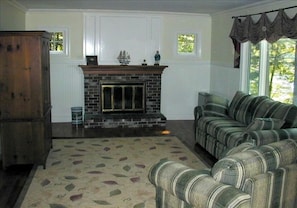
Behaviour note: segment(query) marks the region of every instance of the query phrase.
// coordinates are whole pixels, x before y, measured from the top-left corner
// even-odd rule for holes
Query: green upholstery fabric
[[[243,133],[243,135],[242,136],[245,142],[248,142],[256,144],[258,146],[267,144],[283,140],[288,139],[296,139],[297,137],[297,128],[289,128],[287,129],[271,130],[251,131]]]
[[[289,139],[261,146],[253,146],[249,143],[243,144],[235,148],[241,147],[241,150],[234,151],[230,151],[230,155],[220,160],[213,166],[211,170],[206,169],[198,170],[192,169],[174,161],[162,160],[156,164],[151,168],[148,176],[150,181],[156,188],[156,207],[161,208],[231,208],[239,207],[260,208],[277,208],[281,207],[290,208],[296,208],[297,202],[297,137],[296,140]]]
[[[261,174],[296,162],[297,156],[297,143],[295,140],[287,139],[279,142],[252,148],[242,152],[238,153],[225,157],[217,162],[212,169],[212,176],[218,181],[227,184],[235,186],[237,188],[242,188],[246,178],[249,178],[259,174]]]
[[[283,103],[275,101],[265,96],[254,96],[238,91],[235,94],[230,104],[227,109],[227,115],[225,115],[226,112],[224,99],[215,97],[209,94],[210,106],[205,112],[205,106],[200,106],[195,109],[194,133],[196,142],[216,158],[221,158],[221,154],[239,145],[244,142],[249,142],[257,144],[255,145],[267,144],[271,139],[271,142],[281,140],[287,136],[280,135],[287,132],[278,131],[297,127],[297,106]],[[268,130],[270,131],[269,136],[264,138],[260,135],[264,134]],[[219,112],[214,106],[219,106],[223,106]],[[297,138],[297,132],[292,134]],[[258,141],[262,139],[265,141]]]
[[[229,108],[229,115],[231,118],[244,124],[249,124],[252,120],[252,113],[251,109],[255,107],[257,99],[254,96],[246,94],[240,91],[238,91],[233,98]]]
[[[233,148],[229,149],[228,149],[225,151],[220,155],[220,159],[233,154],[242,152],[250,149],[256,146],[255,145],[255,144],[249,142],[245,142]]]
[[[246,131],[264,130],[268,130],[279,129],[282,127],[285,122],[284,120],[272,118],[256,118],[246,127]]]
[[[288,128],[297,127],[297,116],[296,118],[297,112],[297,106],[296,106],[292,104],[287,104],[272,100],[273,99],[265,98],[267,99],[262,99],[254,110],[254,118],[259,118],[261,117],[268,118],[270,117],[280,119],[285,121],[283,129],[284,128]]]
[[[252,207],[263,208],[269,208],[273,207],[277,208],[281,207],[290,208],[295,208],[297,204],[296,188],[297,186],[297,164],[292,164],[287,166],[278,169],[254,176],[254,177],[246,179],[243,187],[243,191],[251,195],[253,199]]]
[[[250,208],[250,196],[247,194],[229,185],[223,184],[216,181],[210,176],[210,170],[197,170],[189,168],[177,162],[163,160],[153,166],[149,174],[149,179],[156,187],[157,192],[156,195],[156,207],[161,208],[178,208],[183,207],[212,208],[233,207]]]
[[[205,105],[203,107],[203,116],[218,116],[227,117],[228,113],[228,100],[219,96],[214,95],[210,95],[209,97],[208,95],[205,101]]]

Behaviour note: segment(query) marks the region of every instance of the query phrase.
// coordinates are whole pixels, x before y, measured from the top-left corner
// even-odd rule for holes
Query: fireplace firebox
[[[114,81],[110,82],[102,81],[100,85],[101,85],[101,96],[102,100],[101,105],[101,109],[103,113],[145,113],[145,91],[146,87],[144,82],[134,82],[118,81]]]
[[[84,65],[80,65],[83,71],[84,77],[84,128],[94,128],[98,127],[103,128],[116,128],[120,127],[125,128],[148,127],[155,127],[164,129],[166,126],[166,117],[160,112],[161,104],[161,77],[163,70],[168,66],[148,66],[130,65],[126,66],[112,65],[100,65],[96,66]]]

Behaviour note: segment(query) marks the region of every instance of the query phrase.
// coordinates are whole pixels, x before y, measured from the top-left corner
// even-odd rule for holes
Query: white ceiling
[[[280,0],[9,0],[14,2],[27,9],[87,9],[118,10],[127,10],[150,11],[180,12],[189,13],[200,13],[211,14],[223,11],[232,9],[245,7],[253,5],[261,5],[267,3],[276,2]]]

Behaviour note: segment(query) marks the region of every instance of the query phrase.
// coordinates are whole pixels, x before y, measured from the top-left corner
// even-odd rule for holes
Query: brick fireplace
[[[85,116],[84,123],[84,128],[93,128],[97,127],[106,128],[110,128],[121,127],[126,128],[149,127],[158,127],[165,128],[166,124],[166,120],[165,116],[161,114],[160,110],[161,98],[161,77],[163,70],[168,66],[122,66],[108,65],[90,66],[80,65],[84,74],[84,102],[85,100],[84,112]],[[143,96],[144,103],[141,111],[125,109],[124,98],[121,106],[112,105],[115,110],[104,110],[104,100],[106,96],[102,96],[102,86],[106,86],[106,83],[112,83],[112,85],[117,87],[108,89],[106,91],[112,93],[121,86],[124,97],[126,87],[132,86],[137,89],[137,85],[142,83],[144,87]],[[134,97],[136,93],[132,93]],[[113,100],[108,102],[113,103]]]

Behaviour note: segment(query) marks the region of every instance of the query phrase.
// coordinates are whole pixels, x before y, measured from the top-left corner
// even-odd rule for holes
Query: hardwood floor
[[[11,166],[4,171],[1,167],[0,172],[0,189],[1,193],[0,198],[0,208],[16,208],[20,206],[20,200],[24,195],[26,189],[30,183],[27,179],[29,175],[34,167],[31,165],[23,165],[19,166]],[[53,139],[66,138],[85,138],[102,137],[100,138],[109,137],[122,137],[145,136],[161,136],[164,129],[141,128],[125,129],[121,128],[117,129],[85,129],[79,126],[78,127],[74,126],[70,123],[53,123],[52,126],[53,131],[52,132]],[[166,124],[166,130],[170,131],[170,135],[176,136],[193,152],[210,167],[214,164],[215,160],[214,158],[201,148],[195,145],[194,137],[193,124],[193,120],[168,120]],[[18,197],[19,201],[17,201]]]

